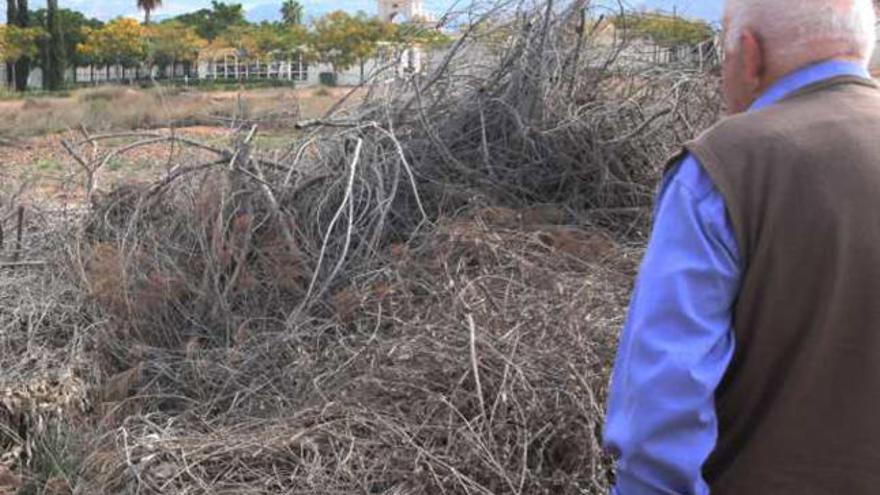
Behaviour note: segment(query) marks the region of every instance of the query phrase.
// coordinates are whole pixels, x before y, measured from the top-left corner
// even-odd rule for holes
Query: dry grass
[[[158,89],[142,90],[125,87],[109,86],[79,91],[69,98],[30,98],[18,101],[0,101],[0,112],[4,117],[0,125],[0,138],[15,139],[66,131],[84,126],[93,131],[100,132],[176,126],[211,125],[234,126],[236,121],[258,122],[264,127],[290,127],[299,119],[317,117],[335,103],[343,90],[338,89],[326,94],[318,94],[316,89],[282,89],[244,90],[240,92],[205,92]]]

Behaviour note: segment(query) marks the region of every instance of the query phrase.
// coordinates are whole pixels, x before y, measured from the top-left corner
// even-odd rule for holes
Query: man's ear
[[[766,57],[763,44],[757,35],[751,29],[747,29],[742,32],[740,43],[740,47],[743,75],[745,80],[749,85],[752,91],[757,92],[761,88],[766,72]]]

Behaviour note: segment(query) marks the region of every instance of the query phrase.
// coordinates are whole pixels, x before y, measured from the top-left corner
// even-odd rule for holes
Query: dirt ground
[[[16,144],[25,139],[73,130],[86,129],[91,133],[169,127],[187,127],[196,125],[223,126],[229,127],[242,122],[259,122],[263,129],[290,126],[297,121],[320,116],[351,91],[347,88],[279,88],[216,92],[161,87],[142,90],[116,86],[108,86],[80,90],[65,98],[29,98],[0,101],[0,144]],[[355,102],[359,95],[355,94],[346,101]]]
[[[242,92],[232,91],[218,91],[202,92],[195,90],[177,94],[183,95],[183,99],[206,96],[215,101],[234,101],[240,94],[246,97],[271,99],[275,100],[293,95],[308,105],[307,110],[319,111],[326,108],[348,92],[350,88],[338,88],[302,88],[298,89],[282,88],[277,88],[246,90]],[[70,97],[56,97],[25,98],[12,100],[0,100],[0,115],[6,117],[35,108],[59,107],[69,105],[76,102],[86,95],[99,91],[112,90],[134,95],[145,92],[128,88],[109,87],[94,89],[85,89],[74,92]],[[163,92],[161,88],[155,92]],[[170,90],[172,94],[178,90]]]
[[[70,132],[27,138],[13,145],[0,145],[0,183],[27,185],[21,199],[28,203],[39,203],[57,206],[79,204],[85,195],[83,170],[62,145],[62,140],[75,143],[83,138],[78,132]],[[193,159],[204,161],[214,156],[208,152],[170,146],[166,143],[140,147],[119,155],[109,161],[97,174],[97,189],[102,190],[116,184],[149,181],[176,164]],[[221,127],[195,126],[174,130],[179,135],[209,144],[216,144],[228,141],[233,131]],[[114,144],[131,143],[133,139],[118,140],[93,149],[97,157]]]
[[[84,169],[63,145],[63,141],[73,144],[87,160],[102,156],[112,149],[132,144],[143,138],[136,133],[171,133],[168,123],[178,122],[184,125],[174,127],[174,134],[217,148],[224,148],[231,144],[236,129],[244,120],[255,119],[261,127],[254,141],[255,152],[269,154],[289,147],[295,132],[293,125],[296,121],[319,117],[349,92],[349,88],[267,89],[213,92],[164,92],[160,89],[145,91],[116,87],[81,90],[66,98],[45,98],[0,101],[0,196],[10,195],[20,188],[28,192],[16,199],[58,206],[77,204],[85,197]],[[134,148],[114,156],[98,171],[96,187],[98,191],[120,183],[136,183],[152,180],[176,165],[217,158],[212,152],[163,143]],[[132,131],[133,135],[101,141],[94,146],[84,142],[86,133],[92,136]]]

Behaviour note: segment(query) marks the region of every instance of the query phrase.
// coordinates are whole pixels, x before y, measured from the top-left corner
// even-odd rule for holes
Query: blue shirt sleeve
[[[708,495],[709,490],[700,470],[717,442],[717,419],[714,404],[714,393],[731,361],[735,344],[732,326],[732,313],[742,277],[737,244],[723,198],[694,156],[687,156],[677,168],[667,176],[655,212],[655,225],[636,285],[613,373],[604,436],[605,446],[617,459],[616,495]]]

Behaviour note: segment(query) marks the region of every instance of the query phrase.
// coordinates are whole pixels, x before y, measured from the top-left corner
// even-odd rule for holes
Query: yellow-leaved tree
[[[0,60],[11,65],[13,72],[15,69],[15,63],[21,59],[27,57],[37,57],[39,50],[39,46],[38,41],[47,35],[43,29],[34,27],[22,28],[17,26],[4,24],[0,26]],[[11,79],[15,80],[14,72]]]
[[[146,29],[153,60],[161,69],[171,66],[172,70],[179,63],[184,64],[186,76],[190,74],[193,63],[197,61],[200,51],[206,47],[209,43],[198,35],[195,28],[176,21],[163,22],[165,23],[151,25]]]
[[[221,33],[210,43],[210,50],[235,49],[237,56],[248,58],[261,58],[263,54],[261,52],[257,37],[257,31],[258,27],[251,25],[235,25],[230,27]]]
[[[300,51],[308,40],[308,31],[304,26],[297,24],[282,24],[262,24],[253,31],[253,36],[260,52],[266,54],[273,53],[278,53],[287,54]]]
[[[137,66],[145,60],[147,53],[146,30],[138,21],[128,18],[117,18],[96,29],[86,28],[86,41],[77,47],[78,52],[107,67],[108,79],[111,65],[119,65],[126,68]]]
[[[274,59],[284,59],[299,53],[308,40],[308,33],[305,27],[297,25],[271,24],[266,23],[258,25],[239,25],[230,27],[210,43],[208,50],[213,53],[233,52],[235,56],[263,63],[270,62]]]
[[[351,15],[343,11],[335,11],[317,20],[314,24],[314,32],[312,42],[312,46],[315,52],[322,61],[331,64],[335,72],[345,71],[359,62],[361,66],[361,79],[364,79],[364,62],[377,53],[379,41],[393,40],[396,31],[392,24],[383,22],[377,18],[371,18],[362,13]]]
[[[393,41],[399,44],[408,45],[417,45],[435,49],[449,45],[453,41],[450,36],[425,20],[416,19],[411,22],[390,25],[393,30]]]

